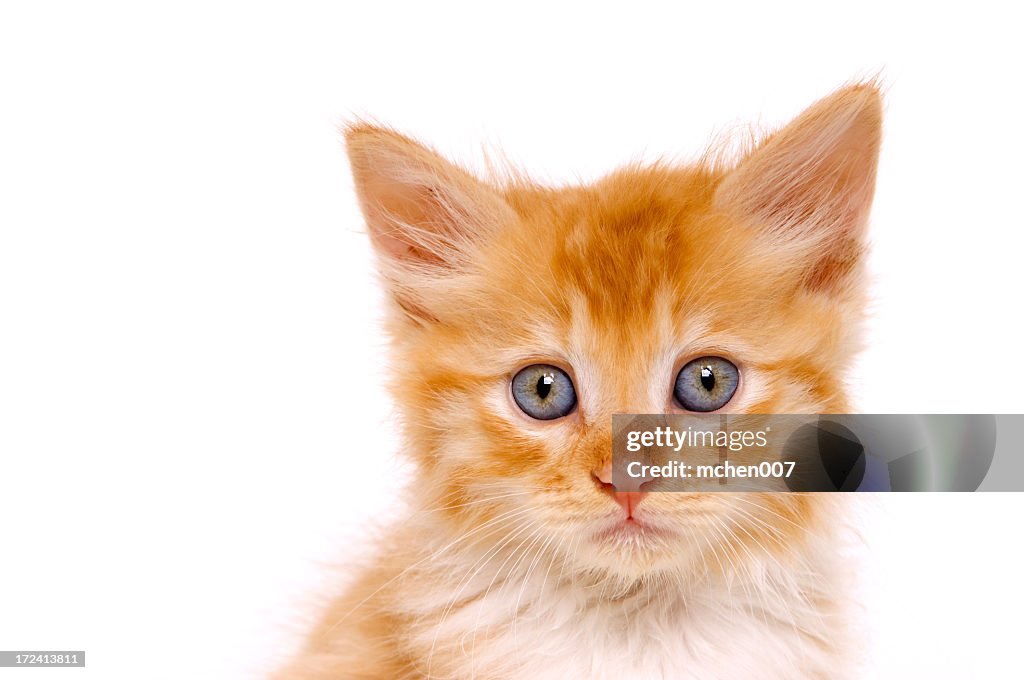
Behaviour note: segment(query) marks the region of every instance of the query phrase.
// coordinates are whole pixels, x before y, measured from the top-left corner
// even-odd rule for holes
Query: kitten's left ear
[[[391,295],[409,319],[418,322],[433,322],[442,318],[454,278],[472,268],[474,260],[490,236],[515,220],[517,216],[497,189],[473,176],[412,139],[388,129],[358,122],[345,130],[345,138],[356,190],[372,243],[378,255],[378,265]]]
[[[805,280],[811,288],[825,288],[839,281],[854,268],[860,258],[864,230],[873,197],[881,134],[882,107],[879,89],[873,84],[859,84],[844,88],[819,101],[747,155],[726,177],[715,193],[715,205],[720,211],[741,217],[756,224],[771,242],[804,258]]]
[[[457,269],[474,245],[513,216],[511,209],[496,190],[412,139],[388,129],[357,122],[346,129],[345,137],[356,189],[373,244],[389,268],[415,270],[425,274],[443,275],[446,270]]]

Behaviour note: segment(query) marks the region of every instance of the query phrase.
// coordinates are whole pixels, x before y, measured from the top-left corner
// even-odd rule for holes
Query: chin
[[[576,570],[602,576],[627,584],[664,575],[671,572],[679,572],[682,556],[683,562],[693,546],[687,546],[685,537],[675,531],[671,531],[650,520],[616,517],[591,522],[586,529],[575,529],[576,535],[568,544],[571,550],[568,556]]]

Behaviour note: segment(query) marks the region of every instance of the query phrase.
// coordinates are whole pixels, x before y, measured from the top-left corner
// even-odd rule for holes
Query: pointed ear
[[[511,218],[513,212],[497,191],[413,140],[390,130],[366,124],[355,124],[345,129],[345,139],[357,193],[373,245],[382,259],[383,269],[396,273],[440,274],[463,265],[474,245],[490,231]]]
[[[882,106],[879,88],[873,84],[860,84],[844,88],[817,102],[784,128],[770,137],[751,152],[729,173],[715,193],[716,209],[755,223],[769,240],[803,253],[807,284],[813,288],[826,287],[837,282],[854,269],[863,249],[863,233],[873,197],[881,133]]]

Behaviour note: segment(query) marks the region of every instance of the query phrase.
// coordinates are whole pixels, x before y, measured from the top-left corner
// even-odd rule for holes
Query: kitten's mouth
[[[666,532],[648,522],[630,516],[616,521],[615,523],[596,532],[596,538],[602,542],[627,540],[632,541],[664,537]]]

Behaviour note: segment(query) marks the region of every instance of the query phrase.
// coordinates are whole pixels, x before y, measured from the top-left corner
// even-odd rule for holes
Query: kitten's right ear
[[[514,217],[511,209],[496,190],[413,140],[387,129],[357,122],[345,129],[345,139],[357,193],[373,245],[382,259],[382,267],[390,280],[403,274],[435,277],[462,268],[477,244],[492,230]]]
[[[819,101],[748,154],[726,177],[715,193],[715,205],[724,212],[744,218],[756,224],[768,243],[779,249],[788,248],[800,262],[809,286],[817,289],[834,288],[855,271],[863,249],[864,231],[873,196],[881,136],[882,106],[881,93],[874,82],[848,86]]]

